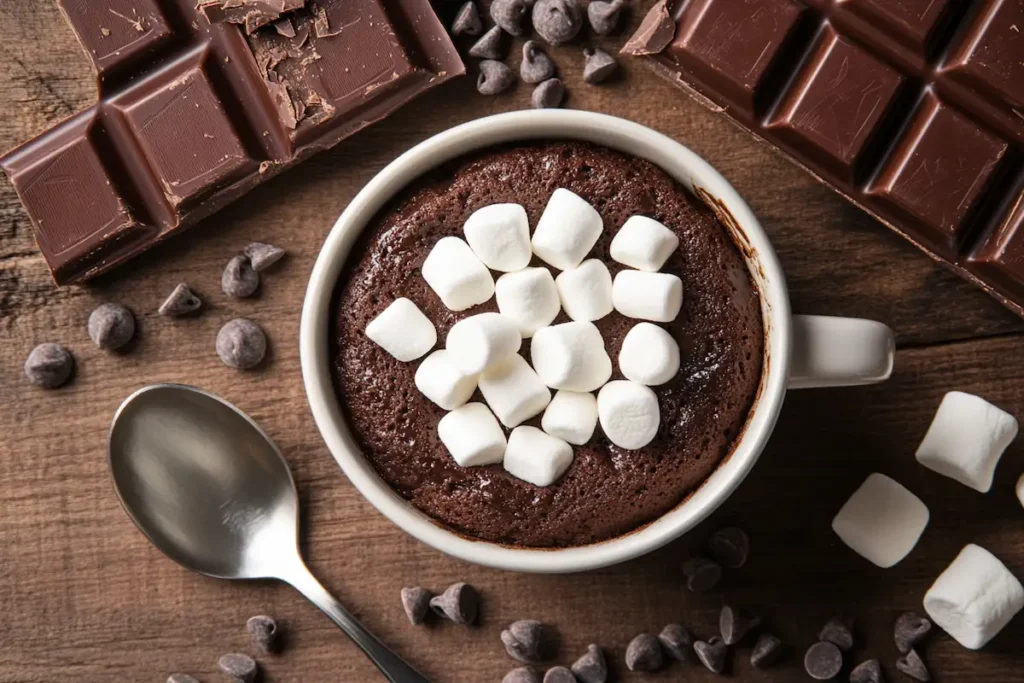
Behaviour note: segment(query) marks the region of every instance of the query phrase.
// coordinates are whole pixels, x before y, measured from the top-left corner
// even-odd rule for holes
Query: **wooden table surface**
[[[1024,576],[1024,514],[1012,489],[1024,466],[1024,440],[1009,447],[990,493],[984,496],[918,466],[912,455],[945,391],[976,392],[1017,415],[1024,415],[1024,324],[979,290],[949,274],[867,216],[734,127],[696,105],[636,63],[626,63],[624,76],[601,88],[582,84],[580,45],[554,52],[570,88],[569,106],[624,116],[668,134],[709,159],[746,197],[774,240],[789,279],[795,311],[877,318],[894,328],[899,347],[893,380],[872,388],[792,392],[770,446],[738,493],[698,530],[645,558],[604,570],[572,576],[533,576],[495,571],[452,560],[405,535],[373,509],[350,485],[328,453],[310,417],[300,378],[297,337],[303,291],[320,244],[345,204],[383,166],[412,145],[463,120],[528,106],[528,87],[491,99],[476,95],[470,78],[454,82],[268,184],[188,233],[86,287],[56,289],[33,242],[32,229],[7,181],[0,186],[0,589],[0,681],[162,681],[173,671],[191,672],[204,681],[226,680],[215,668],[220,654],[249,649],[243,623],[256,612],[277,615],[289,633],[284,654],[261,658],[268,682],[382,681],[364,657],[331,623],[288,587],[270,583],[231,584],[194,575],[165,558],[135,529],[114,498],[105,463],[105,432],[115,408],[133,390],[156,381],[193,383],[220,394],[254,416],[282,447],[297,479],[304,510],[306,552],[312,569],[369,627],[435,681],[497,682],[513,664],[497,640],[501,628],[516,618],[534,617],[555,625],[561,641],[558,662],[571,663],[591,641],[607,647],[620,681],[715,679],[697,665],[676,666],[659,675],[630,675],[621,663],[626,644],[636,633],[679,621],[704,638],[715,633],[718,609],[727,602],[759,612],[791,648],[785,663],[767,672],[751,671],[746,650],[735,659],[734,677],[746,681],[803,681],[802,654],[829,615],[848,612],[859,622],[860,644],[852,660],[878,656],[897,682],[891,626],[899,612],[920,609],[924,591],[966,542],[977,542],[997,554],[1017,576]],[[96,95],[89,65],[52,1],[0,0],[0,35],[9,74],[0,83],[0,147],[9,148],[90,104]],[[932,521],[914,552],[894,569],[880,570],[847,549],[830,530],[830,520],[847,496],[874,470],[889,474],[918,494],[931,509]],[[943,633],[931,638],[925,655],[938,681],[1012,681],[1024,677],[1024,617],[1019,617],[982,652],[968,652]],[[710,595],[695,596],[684,589],[679,564],[711,530],[725,524],[740,524],[752,535],[752,559]],[[458,579],[474,583],[483,593],[482,623],[473,629],[443,624],[418,629],[408,625],[397,598],[402,585],[421,585],[439,590]],[[253,300],[229,300],[219,290],[223,263],[254,238],[282,245],[291,254]],[[261,372],[239,373],[222,365],[214,352],[213,337],[226,319],[248,316],[266,327],[273,351]],[[120,301],[136,311],[139,341],[124,355],[100,352],[88,339],[84,323],[93,306],[104,301]],[[46,340],[63,343],[77,356],[77,377],[68,387],[47,393],[28,384],[21,371],[30,348]],[[182,279],[191,283],[207,302],[206,313],[194,320],[168,321],[155,315],[162,298]]]

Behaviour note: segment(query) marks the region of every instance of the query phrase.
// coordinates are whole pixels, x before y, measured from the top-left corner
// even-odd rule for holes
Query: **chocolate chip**
[[[609,54],[601,49],[589,47],[584,49],[585,61],[583,76],[586,83],[593,84],[597,84],[605,80],[617,69],[618,65],[617,61]]]
[[[131,340],[135,332],[135,321],[131,312],[125,307],[119,304],[107,303],[99,306],[90,313],[87,326],[89,336],[99,348],[107,350],[115,350],[121,348]]]
[[[759,626],[761,622],[759,617],[748,615],[737,610],[728,605],[721,608],[719,619],[720,632],[724,641],[728,645],[738,644],[746,635]]]
[[[437,614],[458,624],[467,625],[473,624],[476,620],[479,608],[479,594],[473,586],[462,582],[453,584],[446,589],[444,593],[431,599],[429,604],[432,610]]]
[[[222,290],[229,296],[236,298],[244,298],[252,295],[257,289],[259,285],[259,276],[252,266],[247,256],[239,255],[232,258],[228,263],[222,275]]]
[[[563,44],[573,39],[579,32],[583,25],[582,13],[579,6],[578,0],[537,0],[532,11],[532,21],[534,29],[538,35],[550,44],[555,46]]]
[[[513,36],[519,36],[523,34],[523,20],[529,9],[528,3],[524,0],[493,0],[490,9],[491,18],[501,29]]]
[[[224,364],[235,369],[245,370],[253,368],[261,362],[265,356],[267,344],[265,334],[261,327],[254,322],[244,319],[235,319],[225,324],[218,333],[215,344],[216,351]]]
[[[664,627],[658,636],[658,640],[665,651],[672,659],[683,662],[687,661],[689,657],[689,653],[693,645],[693,640],[692,636],[688,630],[679,624],[669,624]]]
[[[608,668],[606,659],[602,650],[596,644],[589,644],[587,653],[583,655],[572,664],[571,671],[580,683],[606,683],[608,676]]]
[[[520,76],[525,83],[532,84],[537,84],[553,76],[555,72],[555,64],[535,40],[527,40],[523,46],[523,56],[520,68]]]
[[[924,662],[916,650],[912,649],[907,653],[896,661],[896,668],[903,673],[918,681],[927,682],[931,680],[930,674]]]
[[[534,90],[531,97],[533,107],[538,109],[549,108],[555,108],[559,106],[564,98],[565,92],[564,86],[560,80],[556,78],[551,78],[539,84]]]
[[[508,672],[502,679],[502,683],[542,683],[542,678],[540,673],[533,669],[528,667],[519,667]]]
[[[829,620],[821,630],[819,634],[819,640],[830,642],[834,644],[844,651],[848,651],[854,647],[853,624],[852,619],[836,617]]]
[[[720,674],[724,671],[728,652],[728,647],[720,637],[714,636],[705,641],[696,641],[694,644],[694,650],[701,663],[709,670],[716,674]]]
[[[202,302],[192,291],[186,283],[179,283],[158,309],[158,313],[163,316],[172,317],[179,317],[188,315],[197,311],[201,308]]]
[[[255,272],[262,272],[275,264],[283,258],[286,254],[284,250],[278,247],[268,244],[259,242],[254,242],[245,247],[243,254],[249,258],[250,264]]]
[[[264,615],[258,615],[247,620],[246,627],[251,637],[253,642],[263,653],[268,654],[276,651],[278,643],[278,626],[276,621],[271,617]]]
[[[708,548],[713,557],[724,567],[734,569],[742,567],[746,563],[749,553],[749,538],[743,530],[735,527],[719,529],[708,539]]]
[[[835,677],[841,670],[843,663],[842,653],[835,643],[823,641],[813,645],[807,650],[804,660],[804,667],[809,676],[817,680],[829,680]]]
[[[692,592],[703,593],[713,589],[718,583],[722,576],[722,568],[718,563],[703,557],[694,557],[683,563],[682,570],[685,577],[687,586]]]
[[[479,65],[479,75],[477,81],[477,91],[483,95],[496,95],[509,89],[515,83],[515,76],[509,67],[500,61],[492,60],[482,60]]]
[[[166,683],[200,683],[197,679],[187,674],[176,673],[169,676]]]
[[[472,57],[483,59],[490,59],[499,60],[503,58],[504,51],[502,41],[502,32],[499,26],[494,26],[480,37],[469,50],[468,54]]]
[[[881,667],[880,662],[876,659],[872,659],[861,663],[852,669],[849,676],[849,683],[885,683],[885,679]]]
[[[520,620],[513,623],[506,629],[501,632],[500,637],[508,653],[512,658],[525,663],[536,663],[544,659],[542,650],[544,643],[545,628],[541,622],[536,620]]]
[[[753,648],[750,659],[752,665],[756,668],[767,668],[778,661],[781,657],[783,649],[781,640],[772,634],[765,633],[760,635]]]
[[[24,364],[24,372],[29,381],[37,386],[48,389],[56,388],[67,382],[71,375],[74,367],[74,362],[70,353],[61,345],[54,343],[44,343],[38,345],[31,351]]]
[[[460,8],[452,24],[451,33],[456,36],[462,35],[477,36],[482,32],[483,26],[480,14],[476,4],[473,0],[467,0]]]
[[[228,675],[241,683],[253,683],[257,677],[258,671],[258,664],[250,657],[243,654],[226,654],[219,659],[218,664],[219,668]]]
[[[664,655],[660,643],[656,637],[647,633],[641,633],[630,642],[625,653],[625,662],[630,671],[645,671],[650,672],[657,671],[664,663]]]
[[[905,655],[927,636],[932,627],[931,621],[912,612],[907,612],[899,615],[894,628],[894,638],[897,649]]]
[[[625,6],[625,0],[613,0],[609,1],[601,0],[594,0],[588,5],[587,12],[589,21],[593,31],[599,35],[607,35],[614,31],[618,24],[622,8]]]
[[[401,590],[401,599],[403,607],[411,624],[415,625],[419,625],[423,624],[430,609],[430,601],[434,596],[433,592],[421,587],[403,587]]]
[[[576,679],[572,672],[567,668],[562,666],[557,666],[548,670],[544,676],[543,683],[577,683]]]

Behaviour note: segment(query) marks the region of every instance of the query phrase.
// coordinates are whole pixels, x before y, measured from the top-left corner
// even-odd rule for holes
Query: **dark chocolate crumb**
[[[854,647],[853,624],[852,619],[838,617],[834,617],[828,621],[819,633],[819,640],[833,643],[843,651],[849,651]]]
[[[520,67],[520,75],[523,81],[529,84],[537,84],[555,75],[555,64],[536,41],[528,40],[523,44],[523,55]]]
[[[728,652],[728,647],[720,637],[714,636],[705,641],[696,641],[694,644],[694,650],[698,658],[707,669],[717,674],[721,674],[725,668]]]
[[[894,628],[894,638],[897,649],[905,655],[927,636],[932,627],[931,621],[912,612],[907,612],[899,615]]]
[[[804,660],[804,667],[809,676],[817,680],[829,680],[835,677],[842,670],[843,661],[842,652],[833,642],[822,641],[813,645],[807,650]]]
[[[467,0],[460,8],[453,22],[451,30],[452,35],[457,36],[462,35],[477,36],[481,34],[483,30],[483,25],[479,11],[476,4],[473,0]]]
[[[760,617],[748,615],[726,605],[721,609],[719,619],[720,632],[724,642],[728,645],[735,645],[741,642],[746,635],[758,627],[761,622]]]
[[[722,576],[722,568],[717,562],[703,557],[694,557],[683,563],[682,570],[685,577],[687,586],[692,592],[703,593],[713,589],[718,583]]]
[[[588,651],[572,664],[571,671],[580,683],[606,683],[608,679],[608,668],[606,659],[602,650],[595,644],[588,644]]]
[[[916,650],[912,649],[907,653],[896,661],[896,667],[899,671],[916,680],[925,683],[931,680],[931,676],[924,662]]]
[[[612,33],[618,24],[621,12],[625,4],[625,0],[593,0],[588,6],[587,10],[589,22],[594,32],[603,36]]]
[[[430,611],[430,602],[434,595],[432,592],[421,587],[404,587],[401,591],[401,599],[404,610],[411,624],[416,625],[421,625],[425,620]]]
[[[515,83],[515,76],[509,67],[502,62],[495,60],[482,60],[479,65],[479,75],[477,81],[477,91],[483,95],[497,95],[507,90]]]
[[[44,343],[38,345],[31,351],[24,364],[24,372],[29,381],[37,386],[47,389],[52,389],[62,386],[71,376],[74,366],[74,362],[70,353],[61,345],[54,343]]]
[[[654,636],[647,633],[641,633],[630,642],[625,653],[625,663],[630,671],[644,671],[651,672],[656,671],[664,665],[664,655],[659,640]]]
[[[780,659],[783,651],[782,643],[780,639],[771,634],[766,633],[760,635],[752,650],[750,660],[752,665],[756,668],[768,668]]]
[[[544,660],[543,651],[545,635],[545,627],[540,621],[528,619],[514,622],[506,629],[501,632],[500,637],[508,654],[514,659],[526,663],[536,663]]]
[[[565,90],[561,81],[556,78],[551,78],[537,85],[532,94],[531,99],[533,107],[538,109],[549,108],[557,108],[562,102],[565,95]]]
[[[264,615],[257,615],[247,620],[246,628],[250,635],[254,644],[265,654],[269,654],[277,651],[278,641],[278,626],[276,621],[271,617]]]
[[[679,624],[669,624],[664,627],[658,636],[658,640],[667,654],[674,660],[684,662],[688,660],[693,644],[693,640],[692,636],[688,630]]]
[[[471,625],[476,621],[479,608],[479,595],[474,587],[460,581],[448,587],[444,593],[431,599],[429,604],[432,610],[438,615],[448,619],[458,624]]]
[[[218,662],[218,667],[228,675],[241,683],[253,683],[257,677],[258,671],[258,665],[252,658],[244,654],[239,654],[227,654],[221,657]]]
[[[501,28],[497,26],[494,26],[481,36],[470,48],[468,52],[470,56],[475,58],[501,60],[504,55],[504,51]]]
[[[569,42],[578,34],[583,25],[582,13],[579,6],[578,0],[537,0],[534,6],[532,14],[532,21],[534,29],[538,35],[550,44],[556,46]]]
[[[885,683],[885,678],[880,663],[877,659],[872,659],[861,663],[852,669],[849,676],[849,683]]]
[[[743,530],[735,527],[719,529],[708,539],[708,549],[713,557],[724,567],[732,569],[740,568],[746,563],[749,553],[749,538]]]
[[[498,27],[510,35],[519,36],[524,33],[523,21],[525,16],[529,11],[529,4],[524,0],[493,0],[490,9],[490,15]]]

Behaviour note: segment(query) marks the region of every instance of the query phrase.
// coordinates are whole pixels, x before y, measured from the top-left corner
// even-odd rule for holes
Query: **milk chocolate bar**
[[[384,117],[414,97],[464,71],[463,63],[427,0],[170,0],[57,0],[96,69],[101,101],[0,159],[35,228],[37,241],[58,285],[77,282],[107,270],[225,206],[275,174]]]
[[[654,69],[704,104],[721,113],[772,146],[936,259],[987,290],[1020,316],[1024,312],[1024,0],[660,0],[649,13],[623,52],[644,56]]]

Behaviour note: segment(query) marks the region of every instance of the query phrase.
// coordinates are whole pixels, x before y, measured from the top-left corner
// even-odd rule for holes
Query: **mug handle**
[[[792,321],[793,338],[788,385],[792,389],[865,385],[884,381],[890,377],[894,363],[895,343],[893,331],[883,323],[863,319],[806,315],[794,315]]]

